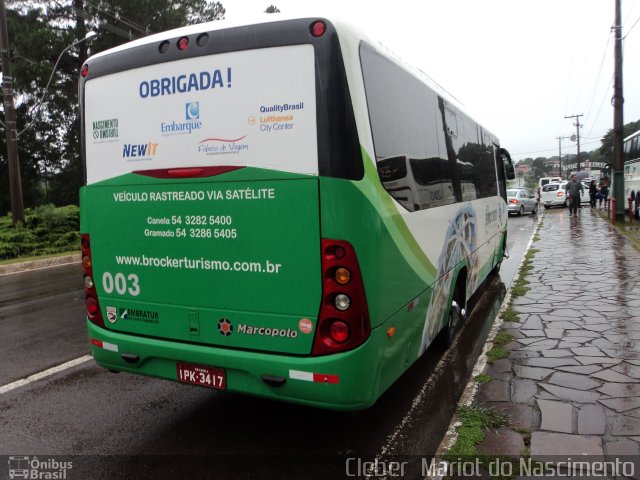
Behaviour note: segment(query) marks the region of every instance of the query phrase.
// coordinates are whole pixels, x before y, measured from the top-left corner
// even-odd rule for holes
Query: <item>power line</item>
[[[512,153],[512,156],[521,155],[525,155],[538,153],[542,153],[552,151],[557,151],[557,147],[553,147],[555,148],[552,148],[541,150],[525,152],[520,152]],[[588,142],[584,142],[580,145],[582,146],[589,145],[596,143],[600,143],[602,141],[600,140],[595,140],[593,141]]]
[[[611,38],[611,34],[609,33],[608,38],[598,72],[594,90],[598,91],[597,90],[605,61],[606,60]],[[595,96],[593,94],[591,97],[591,101],[587,110],[587,114],[585,115],[589,118]]]
[[[605,90],[605,95],[601,103],[597,114],[594,121],[592,121],[592,125],[591,129],[588,134],[588,136],[591,136],[592,131],[598,120],[603,108],[605,101],[608,97],[610,93],[609,90],[613,83],[614,79],[613,74],[611,78],[611,79]]]
[[[625,35],[626,36],[622,37],[622,40],[626,39],[629,34],[638,23],[640,21],[640,17],[638,17],[633,24],[629,29]]]

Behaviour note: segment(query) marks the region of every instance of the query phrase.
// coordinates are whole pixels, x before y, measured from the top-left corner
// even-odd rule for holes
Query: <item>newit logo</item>
[[[149,142],[145,144],[123,144],[122,157],[134,160],[142,160],[146,159],[148,160],[156,156],[157,152],[158,143]]]

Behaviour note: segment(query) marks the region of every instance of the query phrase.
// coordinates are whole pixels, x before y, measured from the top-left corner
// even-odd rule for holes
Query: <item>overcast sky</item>
[[[529,157],[558,155],[558,136],[568,136],[577,132],[572,119],[564,119],[565,115],[581,114],[581,151],[588,151],[598,147],[600,138],[613,126],[613,112],[610,101],[613,91],[613,46],[614,0],[396,0],[390,1],[368,0],[305,0],[220,0],[226,9],[226,18],[233,21],[258,14],[274,3],[283,13],[310,15],[335,11],[382,41],[399,56],[428,74],[456,98],[470,115],[495,134],[516,160]],[[640,21],[640,0],[622,0],[623,35],[629,34],[622,45],[625,57],[624,69],[625,123],[640,120]],[[562,144],[563,154],[576,151],[576,144],[567,139]]]

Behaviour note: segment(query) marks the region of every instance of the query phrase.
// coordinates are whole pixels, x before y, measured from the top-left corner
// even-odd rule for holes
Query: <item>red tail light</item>
[[[564,192],[560,191],[558,191],[557,194],[558,197],[564,196]]]
[[[371,331],[370,322],[364,287],[355,251],[348,242],[338,240],[322,239],[322,271],[323,277],[322,300],[313,348],[312,355],[324,355],[353,349],[362,344],[369,336]]]
[[[513,204],[517,204],[519,203],[517,199],[511,199],[510,198],[509,203]]]
[[[82,259],[84,287],[86,298],[86,302],[87,316],[91,322],[99,326],[104,326],[104,322],[97,296],[92,268],[91,249],[90,238],[88,234],[81,234]]]
[[[311,34],[315,37],[320,37],[324,35],[327,29],[326,24],[322,21],[315,21],[315,22],[311,24],[310,29]]]

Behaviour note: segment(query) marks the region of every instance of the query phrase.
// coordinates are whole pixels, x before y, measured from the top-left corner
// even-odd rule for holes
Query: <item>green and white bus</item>
[[[80,87],[85,185],[81,191],[81,227],[88,330],[94,359],[109,370],[128,372],[330,409],[357,410],[371,405],[427,348],[441,330],[451,339],[464,315],[467,300],[502,261],[506,240],[505,178],[514,174],[511,160],[494,135],[468,117],[422,74],[413,70],[357,30],[338,20],[305,18],[269,20],[263,23],[236,25],[216,21],[150,36],[93,56],[83,66]],[[433,202],[402,202],[384,188],[385,158],[411,158],[424,186],[445,177],[451,193]],[[440,159],[436,170],[420,165],[420,159]]]

